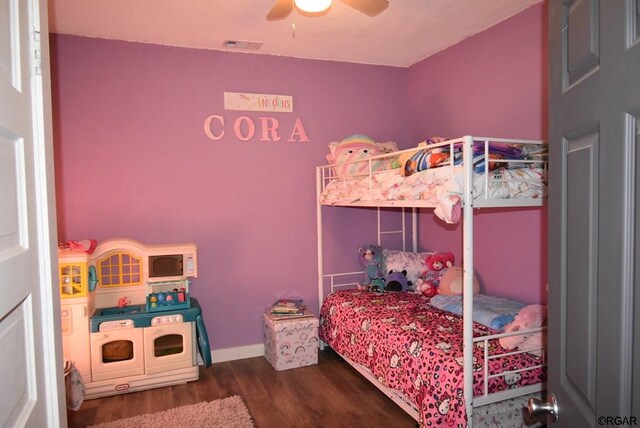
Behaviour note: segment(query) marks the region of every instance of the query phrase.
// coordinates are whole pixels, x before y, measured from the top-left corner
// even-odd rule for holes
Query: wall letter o
[[[239,140],[246,141],[250,140],[254,136],[255,132],[255,126],[253,122],[250,117],[244,116],[240,116],[242,117],[237,118],[234,124],[234,129],[235,135]],[[247,135],[245,136],[241,135],[241,130],[242,122],[246,122],[247,130]]]

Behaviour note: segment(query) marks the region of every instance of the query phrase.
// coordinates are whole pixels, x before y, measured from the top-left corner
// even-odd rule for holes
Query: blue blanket
[[[515,317],[525,304],[504,298],[487,295],[480,294],[474,295],[473,314],[473,321],[481,324],[497,331],[502,332],[506,326],[513,321]],[[441,310],[453,313],[462,317],[462,295],[452,296],[438,294],[431,299],[431,305]]]

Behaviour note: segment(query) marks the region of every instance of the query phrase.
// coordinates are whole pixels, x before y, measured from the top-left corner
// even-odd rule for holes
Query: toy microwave
[[[163,246],[151,247],[148,255],[148,278],[151,282],[174,280],[197,277],[197,267],[196,246],[192,244],[184,244],[184,246],[177,246],[173,245],[165,249]]]

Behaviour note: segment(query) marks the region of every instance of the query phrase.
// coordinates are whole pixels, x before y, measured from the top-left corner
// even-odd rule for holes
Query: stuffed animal
[[[432,284],[426,280],[424,276],[420,275],[417,280],[415,286],[415,290],[420,293],[428,297],[432,297],[438,294],[438,289]]]
[[[546,324],[547,312],[546,306],[542,305],[529,305],[522,308],[511,323],[506,326],[504,331],[505,333],[512,332],[540,327]],[[532,354],[542,357],[545,345],[545,335],[541,332],[513,336],[503,337],[499,339],[500,345],[508,350],[516,348],[528,351]]]
[[[438,294],[449,295],[461,295],[463,292],[463,270],[462,266],[451,266],[441,277],[438,289]],[[479,282],[474,272],[473,279],[473,294],[479,294]]]
[[[387,169],[390,164],[389,160],[375,160],[370,162],[364,161],[370,157],[392,152],[398,150],[396,142],[377,142],[365,135],[356,134],[346,138],[339,142],[335,142],[329,143],[330,154],[325,156],[329,164],[335,164],[334,171],[337,176],[343,176],[356,175],[364,173],[368,173],[371,167],[372,172],[381,169]]]
[[[386,282],[385,278],[373,278],[370,283],[368,289],[368,291],[373,292],[377,292],[381,293],[386,291]]]
[[[448,268],[454,265],[454,255],[450,252],[445,253],[434,253],[425,257],[425,262],[427,269],[422,275],[425,281],[429,283],[434,287],[438,287],[442,277]]]
[[[386,281],[386,290],[399,292],[400,291],[406,291],[411,288],[413,288],[412,282],[407,279],[407,270],[399,271],[390,270],[387,276]]]
[[[382,247],[375,245],[368,245],[363,247],[360,247],[358,251],[360,264],[364,267],[364,278],[360,285],[368,288],[374,278],[385,278],[381,268],[382,262]]]

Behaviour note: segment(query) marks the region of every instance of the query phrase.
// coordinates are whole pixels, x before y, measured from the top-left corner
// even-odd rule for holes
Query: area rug
[[[185,427],[194,428],[253,428],[254,424],[248,410],[240,396],[233,396],[228,398],[174,408],[159,412],[122,419],[111,422],[91,426],[87,428],[181,428]]]

